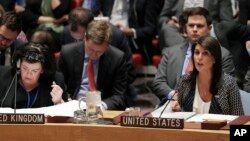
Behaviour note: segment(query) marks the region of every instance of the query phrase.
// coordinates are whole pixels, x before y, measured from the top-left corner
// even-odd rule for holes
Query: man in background
[[[65,27],[63,32],[61,36],[61,45],[65,45],[70,43],[72,44],[82,42],[83,39],[88,25],[90,22],[94,20],[93,14],[92,14],[90,10],[83,8],[74,8],[69,14],[69,25]],[[113,47],[117,48],[122,51],[123,51],[126,59],[126,68],[128,73],[127,84],[126,101],[126,105],[129,107],[135,105],[134,100],[136,99],[136,95],[137,95],[134,87],[132,84],[136,78],[136,74],[135,69],[133,65],[132,55],[130,47],[127,39],[125,35],[116,27],[111,24],[112,34],[112,39],[110,43]]]
[[[0,19],[0,65],[10,65],[11,61],[11,54],[14,52],[15,48],[16,47],[10,48],[10,47],[16,39],[20,32],[21,32],[22,26],[21,17],[17,14],[15,12],[11,11],[12,12],[6,12]]]
[[[153,90],[156,95],[161,99],[171,99],[176,92],[175,90],[180,77],[183,75],[191,72],[193,68],[193,64],[191,59],[191,50],[192,44],[196,42],[198,38],[209,35],[211,28],[212,20],[209,13],[205,8],[199,7],[191,8],[185,10],[182,14],[180,20],[180,26],[183,30],[186,37],[185,41],[179,44],[164,49],[162,54],[162,58],[153,82]],[[234,66],[231,54],[225,48],[221,47],[222,53],[222,67],[224,72],[234,76]]]
[[[125,108],[125,104],[124,97],[126,92],[127,84],[127,74],[125,54],[118,49],[113,47],[109,44],[111,40],[112,31],[109,23],[105,21],[91,21],[86,29],[86,33],[83,38],[85,42],[80,42],[73,44],[69,44],[62,47],[61,55],[58,64],[60,71],[64,74],[65,80],[67,87],[67,91],[73,99],[78,99],[84,96],[87,91],[97,90],[101,91],[102,105],[103,109],[114,110],[122,110]]]

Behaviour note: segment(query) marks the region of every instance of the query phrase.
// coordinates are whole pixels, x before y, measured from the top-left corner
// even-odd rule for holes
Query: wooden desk
[[[171,129],[147,128],[127,127],[122,127],[118,125],[97,125],[75,124],[68,123],[62,124],[51,123],[47,123],[43,125],[0,125],[0,140],[3,141],[229,141],[229,130],[210,130],[188,129],[179,130]],[[106,114],[105,113],[106,117],[113,117],[117,115],[116,111]]]

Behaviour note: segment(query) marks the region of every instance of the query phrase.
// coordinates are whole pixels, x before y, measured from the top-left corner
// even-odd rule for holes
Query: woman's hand
[[[64,102],[62,98],[62,94],[63,92],[62,88],[53,81],[51,86],[52,88],[51,92],[49,93],[51,94],[53,103],[56,104],[63,103]]]
[[[179,104],[178,101],[172,101],[171,103],[172,111],[177,112],[179,112],[181,109]]]
[[[179,103],[178,102],[178,92],[175,92],[174,96],[173,97],[173,102],[172,100],[171,105],[172,111],[176,112],[181,111],[181,108]]]

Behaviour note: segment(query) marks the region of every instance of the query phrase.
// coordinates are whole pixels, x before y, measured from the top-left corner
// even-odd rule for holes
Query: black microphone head
[[[160,106],[164,105],[168,99],[169,98],[165,97],[160,101],[159,106]]]
[[[20,69],[17,69],[16,72],[17,76],[19,76],[21,74]]]
[[[11,65],[16,69],[20,69],[21,59],[21,55],[20,51],[16,51],[13,55]]]

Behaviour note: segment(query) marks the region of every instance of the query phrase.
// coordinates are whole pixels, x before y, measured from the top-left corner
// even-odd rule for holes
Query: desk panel
[[[123,127],[116,125],[95,125],[73,124],[52,124],[48,123],[44,125],[0,125],[0,137],[2,141],[229,141],[229,130],[211,130],[189,129],[178,130],[172,129],[146,128],[130,127]]]

